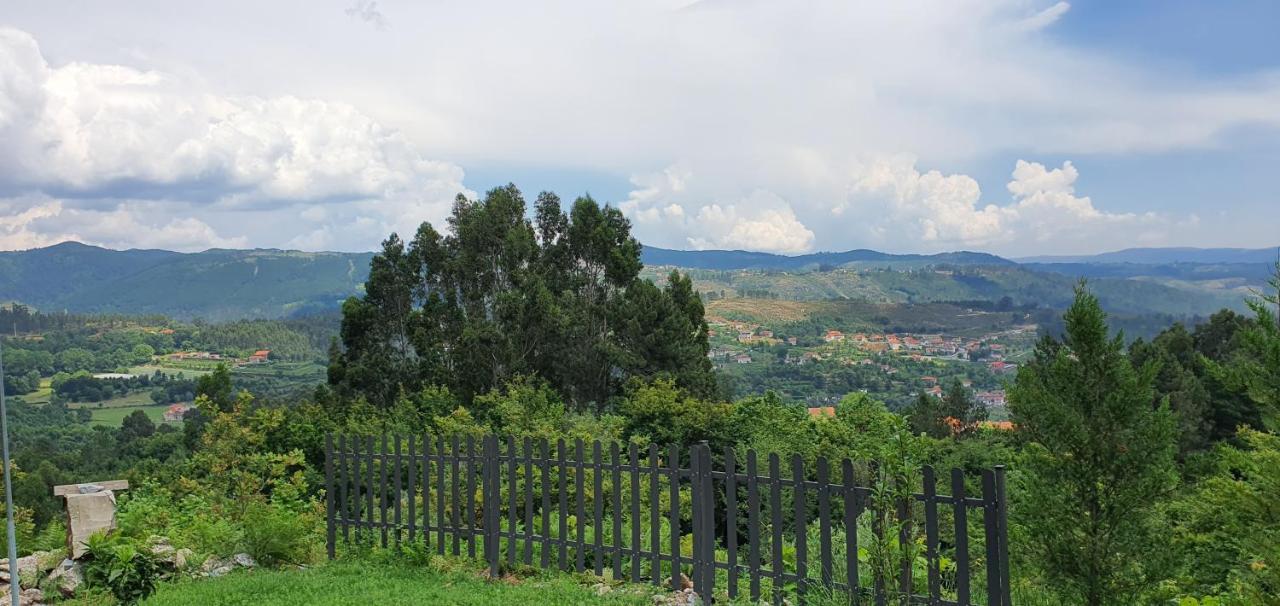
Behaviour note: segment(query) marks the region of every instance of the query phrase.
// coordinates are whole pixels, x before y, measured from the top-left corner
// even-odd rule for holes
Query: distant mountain
[[[288,317],[333,310],[347,297],[362,291],[372,253],[316,253],[267,249],[241,250],[210,250],[193,254],[156,250],[113,250],[71,242],[45,248],[0,253],[0,301],[18,301],[41,310],[86,313],[162,314],[180,318],[203,318],[209,320]]]
[[[1223,306],[1239,307],[1249,289],[1263,283],[1266,265],[1233,263],[1145,265],[1130,263],[1018,263],[986,253],[954,252],[926,255],[857,250],[789,256],[745,251],[684,251],[643,247],[644,276],[662,280],[671,266],[689,271],[701,291],[793,300],[837,299],[892,303],[1011,299],[1016,303],[1058,308],[1069,301],[1076,277],[1088,276],[1109,310],[1127,313],[1207,314]],[[345,298],[361,293],[373,253],[302,252],[271,249],[223,250],[183,253],[160,250],[113,250],[69,242],[39,249],[0,253],[0,302],[17,301],[45,311],[67,311],[79,313],[161,314],[183,319],[201,318],[212,321],[245,318],[282,318],[336,311]]]
[[[1157,265],[1184,263],[1219,264],[1227,264],[1260,263],[1273,264],[1280,253],[1278,248],[1247,249],[1239,248],[1209,248],[1170,247],[1166,248],[1133,248],[1092,255],[1035,256],[1015,259],[1018,263],[1096,263],[1119,264],[1123,263]]]
[[[768,253],[736,250],[683,251],[644,246],[641,260],[647,265],[719,270],[756,269],[802,270],[851,265],[908,266],[937,265],[1014,265],[1012,261],[991,254],[965,251],[941,253],[928,255],[914,254],[893,254],[864,249],[841,252],[822,252],[791,256]]]

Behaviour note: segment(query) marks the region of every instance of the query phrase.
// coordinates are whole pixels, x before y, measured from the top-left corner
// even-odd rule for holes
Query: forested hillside
[[[69,242],[46,248],[14,252],[0,252],[0,299],[20,302],[41,310],[80,313],[160,314],[183,319],[202,318],[208,320],[293,317],[335,311],[343,299],[359,292],[367,275],[370,253],[314,253],[272,250],[211,250],[193,254],[143,250],[116,251]]]

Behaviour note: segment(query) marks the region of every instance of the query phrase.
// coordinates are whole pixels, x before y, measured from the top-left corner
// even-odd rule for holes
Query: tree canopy
[[[341,391],[362,395],[375,406],[391,407],[399,396],[433,385],[446,386],[464,402],[501,386],[517,376],[535,375],[546,381],[575,409],[603,409],[619,396],[630,378],[667,378],[693,395],[710,396],[717,387],[711,371],[702,302],[688,279],[673,271],[664,288],[639,278],[641,245],[630,235],[630,224],[617,209],[600,205],[589,197],[578,198],[566,214],[554,193],[539,194],[531,220],[521,193],[512,185],[493,189],[478,201],[458,196],[444,233],[424,222],[409,243],[392,233],[373,260],[364,295],[344,302],[340,342],[331,351],[329,381]]]

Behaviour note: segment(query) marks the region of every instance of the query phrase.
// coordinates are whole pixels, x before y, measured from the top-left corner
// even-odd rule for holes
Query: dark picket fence
[[[856,478],[876,473],[877,466],[842,460],[835,468],[819,457],[810,476],[800,456],[787,461],[788,474],[776,453],[762,461],[750,450],[741,464],[730,448],[716,457],[704,443],[685,449],[592,444],[538,441],[496,438],[356,437],[342,435],[326,437],[327,549],[332,559],[339,540],[399,546],[413,541],[438,553],[482,557],[496,577],[506,564],[613,574],[613,578],[680,588],[687,582],[708,602],[720,586],[729,598],[766,596],[779,603],[788,594],[802,603],[816,591],[839,592],[853,604],[1010,605],[1004,468],[983,471],[980,497],[966,496],[965,476],[959,469],[950,472],[951,495],[938,494],[936,471],[926,466],[921,473],[922,492],[905,491],[884,508],[883,482],[859,486]],[[896,528],[898,545],[912,545],[917,556],[877,559],[878,547],[893,546]],[[861,562],[860,547],[869,552],[868,562]],[[896,569],[886,574],[886,560]],[[866,514],[870,524],[857,523]]]

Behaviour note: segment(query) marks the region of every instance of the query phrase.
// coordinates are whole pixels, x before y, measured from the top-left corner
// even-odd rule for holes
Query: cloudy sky
[[[312,250],[371,250],[390,232],[410,233],[422,221],[442,221],[456,192],[472,195],[511,181],[527,193],[551,189],[567,200],[584,193],[623,208],[644,243],[675,248],[735,248],[788,253],[868,247],[900,253],[968,249],[1011,255],[1094,252],[1136,246],[1272,246],[1280,244],[1280,45],[1272,30],[1280,20],[1279,2],[963,0],[873,2],[780,0],[473,2],[370,0],[185,3],[14,1],[0,11],[0,249],[26,249],[70,239],[117,248],[279,247]]]

